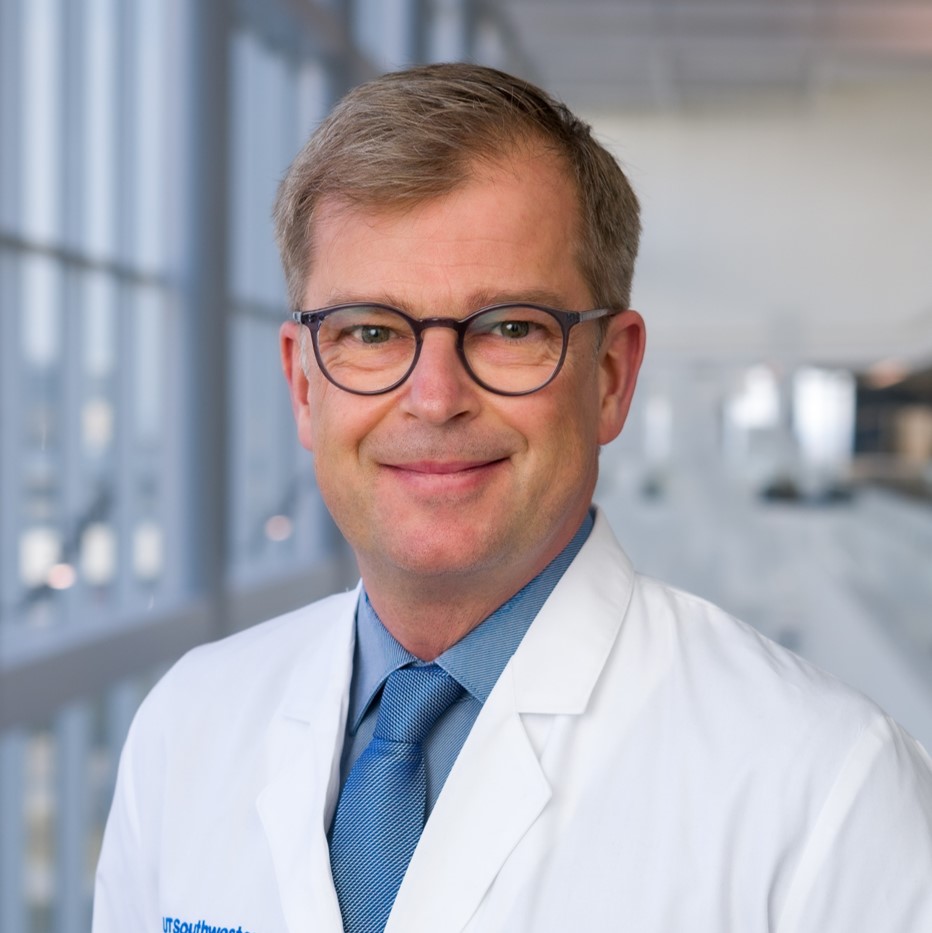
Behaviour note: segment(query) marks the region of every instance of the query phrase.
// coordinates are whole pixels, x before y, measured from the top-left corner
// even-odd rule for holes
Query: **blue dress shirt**
[[[590,511],[568,545],[546,568],[484,621],[433,661],[465,687],[465,694],[443,714],[423,744],[427,781],[428,808],[430,812],[484,702],[542,606],[588,537],[595,521]],[[341,763],[341,788],[356,760],[372,739],[384,682],[393,671],[405,665],[423,663],[403,647],[384,627],[363,589],[357,608],[355,649],[346,735]]]

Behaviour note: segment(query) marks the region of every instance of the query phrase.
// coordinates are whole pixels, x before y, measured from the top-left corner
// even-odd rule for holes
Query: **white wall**
[[[643,203],[644,239],[634,292],[635,305],[648,317],[651,356],[722,359],[863,364],[894,356],[920,362],[932,356],[932,77],[868,85],[858,90],[816,92],[805,102],[765,101],[755,108],[590,117],[600,137],[610,145],[627,168]]]

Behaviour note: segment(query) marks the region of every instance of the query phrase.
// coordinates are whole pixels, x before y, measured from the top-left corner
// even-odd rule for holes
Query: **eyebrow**
[[[530,288],[518,290],[496,291],[489,289],[478,290],[470,293],[462,313],[467,314],[485,307],[501,304],[517,304],[526,303],[542,305],[560,310],[589,310],[580,308],[569,308],[564,297],[549,289]],[[372,303],[389,305],[416,316],[414,306],[399,295],[389,292],[385,292],[378,295],[360,293],[353,291],[340,291],[330,293],[327,306],[343,304],[363,304]],[[451,309],[429,309],[424,316],[448,316],[452,313]]]

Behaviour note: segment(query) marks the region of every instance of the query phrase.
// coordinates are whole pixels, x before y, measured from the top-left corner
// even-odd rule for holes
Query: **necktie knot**
[[[443,712],[463,694],[463,687],[439,666],[431,665],[401,668],[395,671],[388,677],[384,689],[374,734],[376,738],[394,742],[419,743],[423,741]]]

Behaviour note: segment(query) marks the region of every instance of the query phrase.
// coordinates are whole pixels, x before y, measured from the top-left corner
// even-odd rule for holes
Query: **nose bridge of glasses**
[[[424,331],[433,328],[445,328],[453,330],[457,337],[458,342],[461,341],[467,325],[466,321],[448,317],[425,317],[427,318],[413,319],[412,326],[416,333],[418,340],[422,339]]]
[[[416,337],[416,346],[410,367],[405,378],[412,390],[412,397],[421,406],[434,412],[448,411],[452,405],[458,411],[465,405],[469,408],[473,403],[466,400],[473,397],[477,384],[464,354],[462,341],[464,328],[455,318],[419,318],[415,327]],[[453,331],[449,338],[438,336],[427,340],[424,330],[441,329]]]
[[[466,326],[463,321],[447,317],[418,318],[413,326],[416,336],[415,360],[411,367],[421,370],[431,367],[431,362],[426,368],[423,361],[425,354],[440,363],[441,369],[449,375],[454,372],[460,373],[464,370],[469,374],[469,368],[465,360],[463,350],[463,340]],[[442,341],[425,341],[425,331],[430,329],[444,329],[453,331],[454,339],[445,345]],[[447,355],[452,352],[458,361],[454,364]],[[440,353],[439,357],[434,355]]]

